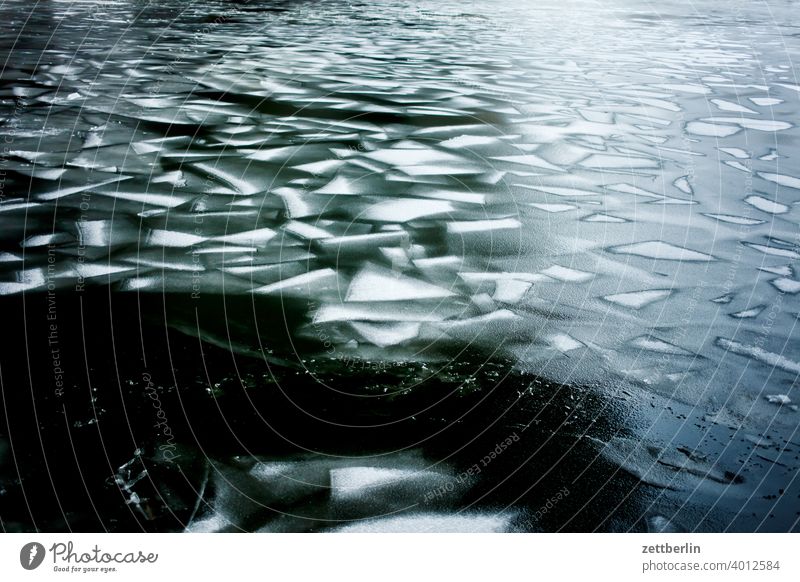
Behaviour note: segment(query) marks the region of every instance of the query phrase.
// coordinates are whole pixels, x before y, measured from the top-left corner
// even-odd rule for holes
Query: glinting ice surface
[[[441,349],[467,344],[499,350],[522,369],[559,381],[597,381],[602,388],[625,382],[700,408],[718,422],[737,422],[753,429],[797,427],[797,413],[762,398],[768,384],[792,388],[800,369],[797,338],[800,195],[797,58],[795,3],[635,2],[403,2],[381,0],[357,5],[337,2],[295,3],[267,12],[255,4],[162,2],[164,14],[150,13],[135,2],[97,3],[49,2],[35,13],[47,35],[25,27],[2,71],[4,178],[0,210],[0,295],[108,284],[119,293],[170,293],[277,299],[281,309],[298,313],[289,334],[304,339],[324,337],[343,353],[393,360],[438,360]],[[421,512],[419,529],[503,529],[505,520],[464,516],[451,524]],[[618,439],[605,454],[626,468],[650,458],[650,453]],[[3,20],[22,27],[18,1],[0,6]],[[337,468],[334,481],[357,483],[360,472]],[[403,522],[364,523],[364,530],[401,527]],[[642,478],[669,486],[670,471]]]

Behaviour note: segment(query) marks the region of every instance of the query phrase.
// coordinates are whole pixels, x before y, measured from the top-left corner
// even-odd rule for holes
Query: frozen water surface
[[[0,201],[0,293],[11,317],[36,296],[54,293],[60,302],[98,288],[102,302],[85,302],[75,313],[109,302],[165,300],[170,307],[130,308],[115,313],[149,319],[197,339],[270,366],[252,376],[276,390],[276,370],[289,370],[294,382],[311,381],[320,369],[339,368],[352,375],[348,391],[396,398],[397,379],[370,380],[356,374],[371,362],[417,378],[401,395],[423,399],[441,364],[459,357],[505,359],[502,374],[525,374],[606,400],[616,416],[613,431],[588,435],[606,444],[580,463],[607,462],[656,489],[689,491],[697,482],[743,490],[739,499],[765,499],[779,475],[757,476],[750,460],[713,444],[735,440],[726,427],[796,443],[797,410],[768,403],[765,393],[795,395],[798,364],[800,151],[797,13],[793,2],[553,1],[427,2],[199,2],[31,3],[13,0],[3,4],[2,132],[6,145]],[[415,505],[436,482],[436,468],[397,463],[326,469],[327,487],[355,486],[376,504],[341,514],[343,520],[376,517],[357,526],[339,523],[337,510],[321,509],[312,529],[492,531],[509,529],[507,514],[448,514],[452,507],[419,507],[407,515],[379,519],[395,494]],[[707,498],[654,500],[648,519],[591,522],[599,529],[694,528],[677,506],[709,517],[699,528],[712,530],[727,519],[738,529],[770,528],[749,515],[795,513],[713,506]],[[218,515],[198,513],[191,529],[302,529],[298,522],[226,498],[224,483],[212,475],[205,480],[218,499]],[[538,426],[537,391],[559,393],[534,383],[511,391],[524,411],[518,426]],[[408,411],[391,399],[386,406],[422,423],[435,417],[439,431],[454,419],[425,405]],[[469,393],[472,375],[454,371],[446,395]],[[615,507],[618,500],[589,501],[574,493],[576,507]],[[221,391],[206,377],[189,384],[201,394]],[[493,504],[491,487],[475,502],[498,510],[515,497]],[[588,527],[563,520],[557,526],[529,523],[521,529]],[[336,407],[321,400],[308,418],[323,417]],[[743,481],[724,474],[741,466],[755,472]],[[299,486],[291,490],[312,506],[320,500]],[[250,474],[242,481],[253,495],[263,486]],[[204,367],[199,355],[177,373]],[[706,460],[674,448],[703,448]],[[146,332],[137,323],[129,329],[130,342]],[[86,335],[122,329],[115,321]],[[545,471],[526,464],[526,480]],[[385,418],[377,411],[367,421],[379,426]],[[276,509],[293,516],[297,506]]]

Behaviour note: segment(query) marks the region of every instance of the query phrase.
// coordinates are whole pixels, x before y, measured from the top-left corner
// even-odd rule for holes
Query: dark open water
[[[0,4],[2,176],[0,199],[0,312],[2,319],[0,454],[0,524],[4,530],[393,531],[790,531],[800,527],[798,292],[800,170],[797,2],[512,2],[162,1],[5,1]]]

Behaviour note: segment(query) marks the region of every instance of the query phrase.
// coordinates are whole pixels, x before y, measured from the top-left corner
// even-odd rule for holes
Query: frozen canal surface
[[[0,205],[0,293],[16,342],[60,300],[59,331],[65,354],[66,394],[54,392],[49,352],[12,348],[1,372],[26,386],[36,380],[44,422],[67,403],[76,413],[52,422],[61,435],[93,431],[87,443],[134,413],[144,418],[141,429],[106,438],[102,467],[67,497],[39,444],[29,469],[19,465],[12,420],[0,432],[0,515],[6,528],[253,530],[703,530],[797,530],[800,511],[798,409],[800,278],[800,82],[797,2],[500,1],[468,2],[176,2],[6,2],[1,3],[3,178]],[[210,424],[233,435],[230,446],[211,451],[199,444],[205,419],[183,413],[194,405],[201,416],[226,398],[258,413],[247,424],[231,411]],[[91,346],[123,335],[125,355],[105,361]],[[59,498],[48,513],[33,516],[22,500],[39,495]],[[273,398],[302,419],[276,429]],[[317,385],[325,401],[294,399],[301,382]],[[174,352],[155,348],[147,326],[162,340],[169,331]],[[104,389],[136,404],[103,406]],[[193,459],[177,478],[169,454]],[[105,497],[94,514],[73,498]],[[84,317],[95,306],[113,304],[112,316]],[[241,391],[272,391],[259,403]]]

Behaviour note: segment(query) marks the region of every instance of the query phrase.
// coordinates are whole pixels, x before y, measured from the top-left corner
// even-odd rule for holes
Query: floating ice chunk
[[[297,221],[291,221],[283,226],[283,230],[305,240],[317,240],[331,237],[334,235],[323,229],[313,225]]]
[[[766,395],[765,397],[769,403],[781,405],[786,405],[791,404],[791,400],[789,396],[785,394],[775,394],[771,395]]]
[[[31,248],[65,243],[73,241],[73,237],[67,233],[63,232],[30,236],[20,243],[20,246],[24,248]]]
[[[452,291],[420,280],[415,279],[375,265],[368,265],[360,270],[354,277],[348,290],[345,300],[349,302],[398,301],[429,299],[449,297],[456,295]]]
[[[598,196],[600,193],[592,191],[566,187],[543,186],[539,185],[534,186],[522,184],[513,184],[515,186],[564,197],[579,197]]]
[[[275,231],[269,228],[263,228],[222,236],[214,237],[208,240],[218,242],[229,243],[237,245],[254,246],[263,246],[277,235]]]
[[[746,150],[739,148],[730,147],[728,148],[719,148],[719,150],[732,156],[738,159],[750,159],[750,154]]]
[[[361,177],[353,177],[345,175],[339,175],[322,187],[314,191],[317,194],[348,195],[354,195],[369,194],[373,186],[370,181]]]
[[[420,303],[390,302],[386,303],[370,302],[371,303],[329,304],[324,305],[314,313],[313,322],[317,324],[332,322],[370,321],[375,322],[438,322],[443,320],[447,317],[454,317],[461,313],[463,307],[452,303],[446,305],[440,304],[434,307]]]
[[[765,364],[774,368],[778,368],[793,374],[800,374],[800,363],[789,359],[784,356],[766,350],[760,347],[747,345],[741,343],[737,341],[719,337],[716,341],[717,346],[729,352],[749,358]]]
[[[778,184],[778,185],[793,188],[800,189],[800,178],[790,176],[781,174],[761,172],[758,172],[758,176],[768,181]]]
[[[680,347],[651,336],[647,336],[645,335],[631,340],[630,345],[637,348],[650,351],[671,355],[691,356],[693,353]]]
[[[79,186],[63,188],[60,188],[54,191],[36,195],[36,200],[53,200],[77,193],[99,188],[106,185],[131,179],[133,176],[119,176],[114,178],[96,183]]]
[[[629,308],[638,309],[655,302],[665,299],[671,295],[673,291],[666,289],[660,289],[658,290],[649,290],[623,293],[608,295],[603,297],[604,300]]]
[[[326,238],[317,240],[315,244],[325,253],[338,255],[351,254],[370,254],[377,252],[379,248],[392,246],[407,247],[410,239],[409,233],[402,231],[393,231],[334,237]]]
[[[184,187],[187,183],[182,171],[177,170],[170,172],[166,172],[159,176],[156,176],[151,179],[151,183],[167,183],[177,187]]]
[[[800,92],[800,85],[791,84],[785,83],[776,83],[776,85],[785,88],[798,92]]]
[[[510,279],[496,279],[495,291],[491,297],[496,301],[508,304],[515,304],[522,300],[525,295],[532,286],[531,282],[524,281],[508,278]]]
[[[734,135],[742,131],[742,128],[730,125],[722,125],[696,121],[692,121],[686,124],[686,131],[691,134],[701,136],[724,138]]]
[[[358,217],[366,220],[384,222],[406,222],[422,218],[427,218],[456,211],[451,202],[436,200],[427,200],[415,198],[400,198],[380,202],[369,207]]]
[[[426,165],[403,166],[399,169],[407,175],[416,177],[427,176],[449,176],[486,174],[488,169],[484,166],[475,164],[471,165],[467,164],[454,165],[436,164],[428,164]],[[490,183],[495,183],[503,176],[497,174],[498,178],[489,180]]]
[[[550,336],[547,341],[550,345],[559,351],[565,353],[580,348],[585,347],[585,344],[564,333],[560,333]]]
[[[758,209],[764,212],[774,214],[781,214],[789,211],[789,207],[785,205],[763,197],[755,195],[752,195],[745,198],[745,202]]]
[[[778,256],[783,257],[796,259],[800,258],[800,253],[793,250],[781,248],[758,244],[757,243],[743,242],[743,245],[768,255]]]
[[[7,252],[0,252],[0,263],[18,262],[24,260],[20,256]]]
[[[786,277],[791,277],[793,274],[792,266],[786,265],[785,266],[773,267],[759,267],[759,270]]]
[[[208,238],[201,236],[183,232],[154,229],[150,233],[147,239],[147,244],[151,246],[166,247],[188,247],[205,241]]]
[[[728,223],[743,225],[755,225],[762,224],[766,221],[763,220],[737,216],[732,215],[716,214],[703,214],[706,216],[713,219]]]
[[[687,194],[693,194],[693,190],[688,180],[688,176],[684,176],[676,179],[673,183],[674,186],[683,192]]]
[[[708,87],[703,85],[686,83],[684,84],[671,84],[660,84],[658,86],[671,91],[683,92],[701,95],[705,95],[710,93],[713,91]]]
[[[764,305],[760,305],[750,309],[744,310],[730,314],[732,318],[733,317],[739,319],[746,319],[753,318],[757,316],[764,310],[765,306]]]
[[[607,214],[603,213],[596,213],[581,219],[586,222],[611,223],[624,223],[628,221],[622,218]]]
[[[593,278],[594,274],[562,266],[556,264],[541,271],[541,273],[553,279],[568,282],[584,282]]]
[[[522,155],[517,155],[493,157],[490,159],[494,160],[513,163],[526,166],[538,167],[541,168],[561,172],[565,171],[564,169],[554,165],[540,157],[533,154],[524,154]]]
[[[447,222],[447,231],[452,234],[457,234],[479,232],[483,232],[497,230],[517,229],[521,227],[520,221],[513,218],[508,218],[504,219],[464,221]]]
[[[444,152],[429,148],[410,148],[406,149],[396,148],[389,148],[363,154],[368,158],[392,166],[406,166],[440,164],[451,164],[464,162],[465,158],[448,152]]]
[[[710,261],[715,260],[713,256],[707,254],[677,246],[661,241],[648,241],[644,242],[618,246],[608,249],[612,252],[620,254],[630,254],[660,260],[697,261]]]
[[[712,302],[720,304],[728,304],[734,299],[734,295],[730,294],[728,294],[712,299]]]
[[[594,169],[626,169],[649,168],[657,168],[661,165],[657,159],[635,156],[622,156],[606,154],[594,154],[580,163],[581,166]]]
[[[377,489],[422,481],[427,482],[436,482],[441,480],[444,475],[431,471],[418,471],[406,469],[375,467],[343,467],[330,470],[331,496],[334,502],[368,497]]]
[[[750,99],[755,105],[764,107],[769,106],[777,105],[784,102],[783,100],[775,98],[763,97],[752,97],[748,99]]]
[[[76,270],[81,278],[85,279],[89,279],[118,274],[137,270],[137,266],[125,265],[117,265],[106,263],[99,263],[95,264],[85,263],[78,263],[76,266]]]
[[[735,169],[748,173],[749,173],[753,170],[747,166],[738,161],[733,160],[724,161],[724,164]]]
[[[332,173],[344,163],[344,160],[332,159],[330,160],[325,160],[293,166],[293,169],[309,173],[316,176],[321,176],[328,175]]]
[[[264,295],[299,296],[315,297],[326,292],[339,290],[339,275],[335,270],[328,268],[318,270],[303,274],[261,287],[254,289],[253,293]]]
[[[508,531],[510,527],[510,517],[495,514],[491,515],[444,514],[422,513],[421,514],[387,517],[356,522],[352,524],[338,527],[333,531],[347,533],[496,533]]]
[[[578,207],[573,205],[567,204],[557,204],[535,203],[530,203],[529,205],[540,210],[550,213],[560,213],[578,209]]]
[[[702,121],[713,123],[735,124],[745,128],[760,131],[779,131],[791,128],[793,125],[787,122],[765,119],[755,119],[739,117],[713,117],[706,118]]]
[[[490,145],[494,145],[500,142],[498,138],[489,136],[467,135],[463,135],[461,136],[452,138],[442,142],[439,144],[443,147],[454,149],[470,148]]]
[[[246,156],[249,159],[260,161],[265,161],[274,162],[290,160],[293,155],[297,154],[300,150],[301,146],[286,146],[282,147],[260,149],[253,153]]]
[[[788,278],[780,278],[772,281],[772,285],[781,291],[785,293],[794,294],[800,293],[800,281],[796,281]]]
[[[710,99],[711,103],[715,104],[721,111],[731,112],[753,114],[759,114],[753,110],[733,102],[728,101],[720,99]]]
[[[356,322],[352,322],[351,325],[365,340],[379,347],[385,347],[398,345],[418,337],[420,330],[420,324],[415,322],[378,323]]]

